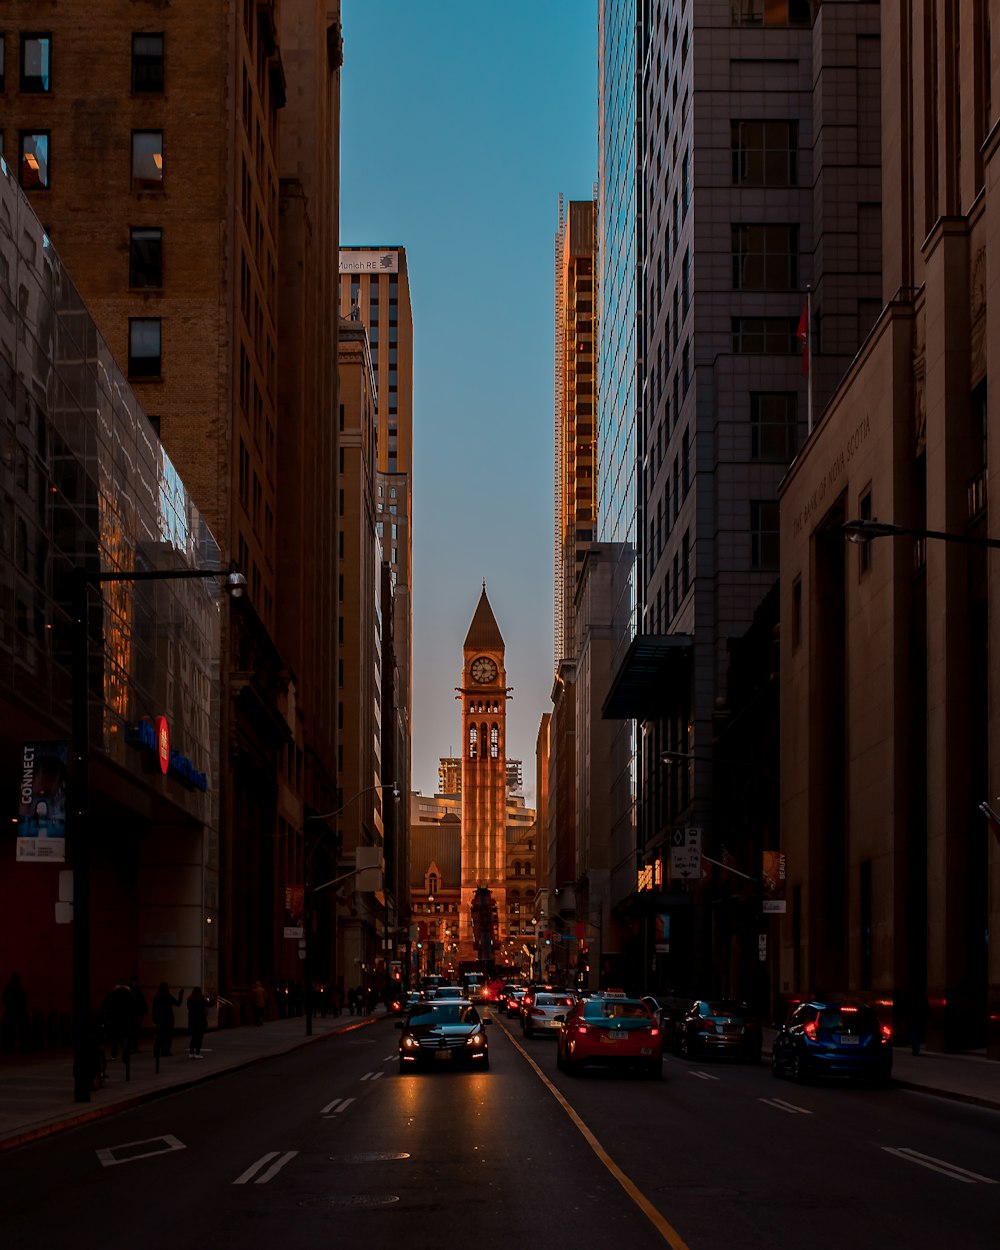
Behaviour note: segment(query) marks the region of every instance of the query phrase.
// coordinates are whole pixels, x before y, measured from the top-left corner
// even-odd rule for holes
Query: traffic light
[[[543,935],[544,941],[545,946],[551,946],[551,938],[552,936],[551,931],[544,931]]]

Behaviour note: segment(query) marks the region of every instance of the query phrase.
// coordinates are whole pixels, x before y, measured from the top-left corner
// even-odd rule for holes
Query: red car
[[[632,1066],[654,1078],[662,1077],[662,1037],[657,1022],[640,999],[606,995],[583,1000],[575,1005],[559,1023],[557,1039],[557,1066],[568,1073],[575,1073],[586,1064]]]

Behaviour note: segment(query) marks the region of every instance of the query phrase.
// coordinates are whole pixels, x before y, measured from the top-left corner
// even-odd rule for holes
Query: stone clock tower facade
[[[483,590],[464,644],[462,680],[458,693],[462,703],[462,827],[461,898],[459,924],[459,960],[478,958],[473,938],[470,908],[475,891],[482,886],[491,890],[499,919],[498,948],[506,938],[507,912],[505,884],[506,816],[506,705],[508,694],[504,664],[505,646],[488,599],[484,581]]]

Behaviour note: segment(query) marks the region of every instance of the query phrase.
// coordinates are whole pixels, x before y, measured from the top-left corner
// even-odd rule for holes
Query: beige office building
[[[786,858],[786,912],[780,926],[780,991],[789,996],[810,992],[851,993],[873,1001],[904,1032],[929,1011],[927,1044],[952,1050],[1000,1047],[1000,843],[979,808],[1000,792],[1000,664],[989,646],[1000,608],[997,554],[979,543],[1000,538],[989,497],[1000,468],[987,402],[989,361],[1000,360],[1000,317],[989,317],[990,299],[1000,307],[1000,208],[997,116],[1000,76],[990,53],[988,7],[997,25],[1000,5],[907,4],[890,0],[881,5],[881,97],[882,169],[882,308],[875,324],[784,481],[781,496],[781,845]],[[907,531],[851,546],[845,542],[844,521],[876,519]]]

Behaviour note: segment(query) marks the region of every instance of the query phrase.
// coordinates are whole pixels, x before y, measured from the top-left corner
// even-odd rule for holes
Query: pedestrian
[[[339,1018],[342,1012],[343,1000],[343,993],[340,984],[334,984],[331,990],[331,995],[332,1013],[335,1018]]]
[[[27,1048],[28,1018],[28,1001],[27,994],[18,972],[12,972],[2,996],[3,1010],[2,1024],[0,1024],[0,1050],[9,1051]]]
[[[134,1029],[135,1001],[130,987],[127,983],[119,982],[105,998],[102,1007],[106,1035],[110,1045],[110,1053],[112,1060],[117,1059],[118,1046],[121,1046],[124,1059]]]
[[[201,1048],[208,1023],[207,1013],[212,1000],[203,994],[200,986],[195,986],[188,997],[187,1007],[190,1035],[189,1058],[202,1059]]]
[[[167,1056],[171,1054],[173,1032],[175,1021],[173,1006],[180,1006],[183,998],[183,989],[179,990],[176,997],[171,994],[168,983],[164,981],[160,985],[152,1001],[152,1020],[156,1033],[156,1042],[161,1056]]]
[[[143,993],[137,975],[130,979],[129,986],[133,999],[133,1012],[132,1027],[129,1034],[129,1048],[134,1052],[139,1051],[139,1037],[143,1021],[148,1011],[147,1001]]]
[[[348,991],[347,998],[349,1010],[352,1016],[357,1014],[358,1006],[358,992],[355,987],[351,987]]]
[[[252,989],[251,996],[254,1024],[258,1026],[263,1026],[267,1004],[267,992],[260,979],[256,980]]]

